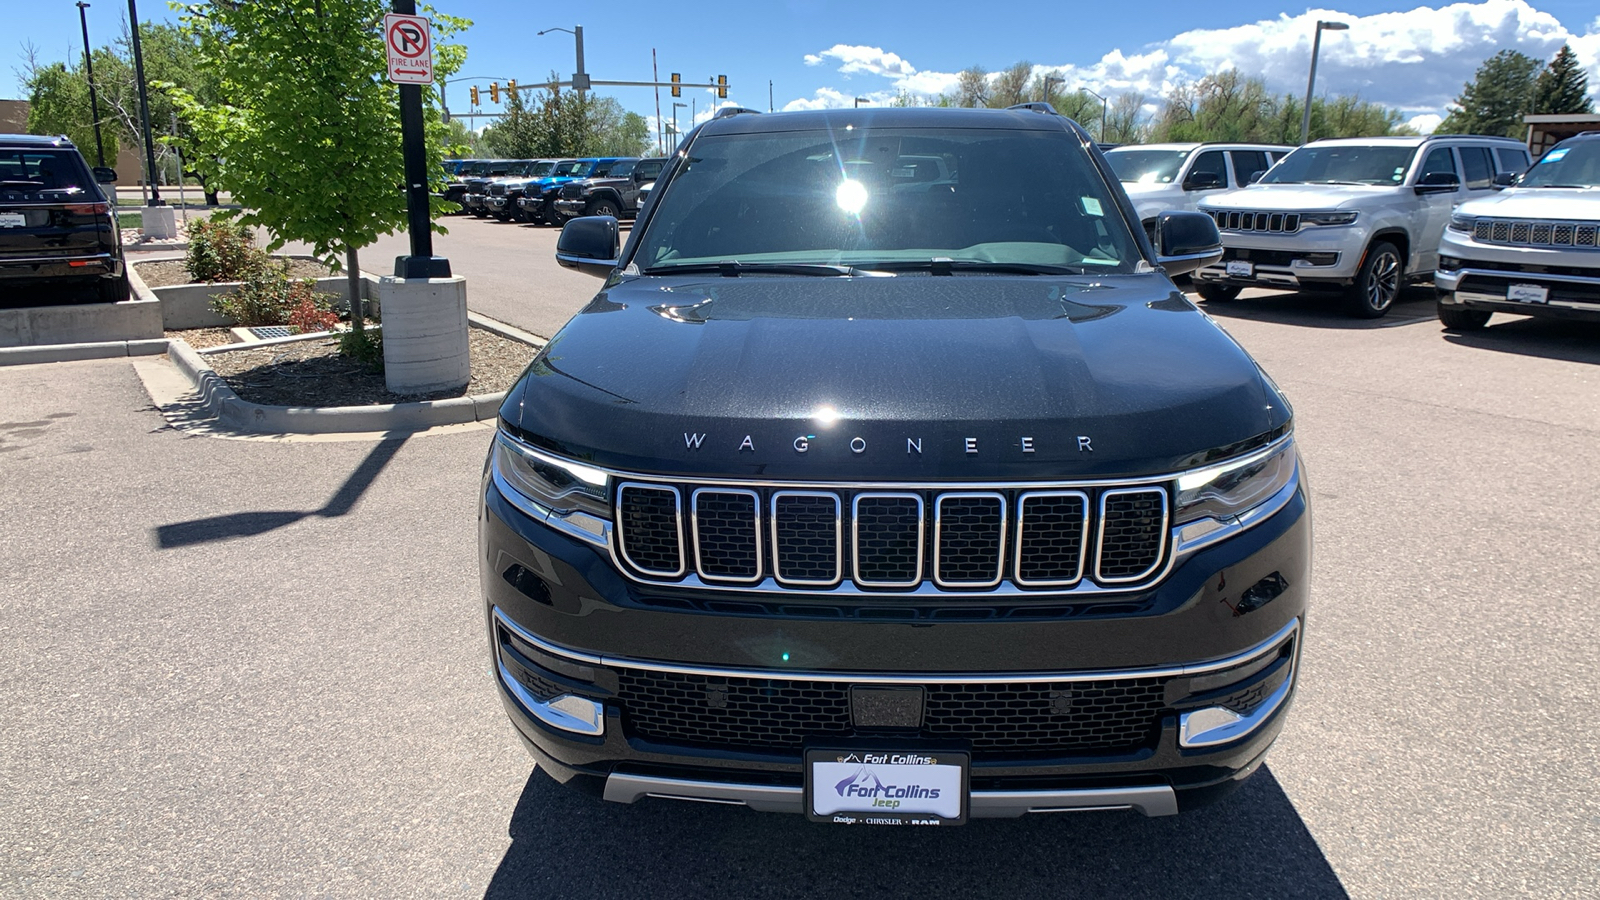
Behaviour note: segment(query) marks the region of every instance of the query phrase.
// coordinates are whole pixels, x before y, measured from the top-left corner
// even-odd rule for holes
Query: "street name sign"
[[[434,83],[430,22],[428,17],[390,13],[384,17],[384,32],[388,61],[388,81],[401,84],[430,84]]]

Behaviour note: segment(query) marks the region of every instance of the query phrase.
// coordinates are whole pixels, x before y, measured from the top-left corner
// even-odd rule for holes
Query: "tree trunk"
[[[213,190],[207,190],[205,193],[205,202],[208,207],[216,207],[220,205],[217,191]]]
[[[364,327],[363,314],[363,304],[361,298],[362,277],[360,272],[357,248],[348,248],[346,254],[346,262],[350,301],[351,322],[352,330],[360,332]]]

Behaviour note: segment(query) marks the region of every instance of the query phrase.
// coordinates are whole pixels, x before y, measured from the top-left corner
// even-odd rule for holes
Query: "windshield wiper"
[[[1596,187],[1598,185],[1572,184],[1539,184],[1535,187],[1546,188],[1581,189],[1588,189]],[[1526,185],[1517,185],[1520,186],[1528,186]]]
[[[961,260],[942,258],[924,260],[899,260],[855,263],[858,269],[881,271],[928,271],[934,275],[949,275],[955,272],[983,272],[1030,275],[1084,275],[1087,270],[1082,267],[1054,264],[1017,262],[997,262],[977,260]]]
[[[644,274],[650,275],[715,273],[727,277],[736,277],[744,273],[813,276],[849,276],[859,274],[856,267],[824,264],[774,263],[742,263],[734,260],[716,263],[672,264],[647,267],[642,270]]]

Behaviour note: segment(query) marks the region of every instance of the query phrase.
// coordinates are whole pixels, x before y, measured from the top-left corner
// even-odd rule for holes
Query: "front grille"
[[[1168,489],[1160,484],[1133,488],[940,491],[931,486],[894,490],[809,490],[766,488],[753,485],[684,486],[626,482],[618,489],[616,539],[623,568],[640,580],[669,584],[693,573],[706,583],[779,589],[834,588],[847,581],[866,591],[913,591],[930,580],[939,588],[953,591],[993,589],[1007,580],[1024,589],[1070,589],[1088,578],[1103,586],[1131,587],[1156,575],[1168,560]]]
[[[1208,210],[1220,230],[1240,232],[1296,233],[1300,226],[1300,214],[1292,213],[1240,210]]]
[[[1155,743],[1164,707],[1165,678],[1130,678],[1104,681],[931,684],[924,687],[922,737],[970,740],[975,753],[990,755],[1132,751]],[[735,748],[797,754],[805,740],[856,737],[861,733],[852,725],[849,682],[788,681],[620,669],[618,695],[628,736],[665,744]]]
[[[491,196],[505,196],[507,191],[505,184],[497,182],[489,185],[486,192]]]
[[[559,196],[563,199],[579,199],[582,195],[582,184],[575,182],[571,182],[562,186],[559,191]]]
[[[1477,242],[1523,246],[1582,249],[1596,249],[1600,225],[1590,222],[1530,221],[1478,218],[1474,225],[1473,236]]]

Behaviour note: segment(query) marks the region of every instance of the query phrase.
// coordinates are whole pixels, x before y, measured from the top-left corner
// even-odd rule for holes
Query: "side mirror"
[[[1418,182],[1414,188],[1415,193],[1420,195],[1425,194],[1454,192],[1460,186],[1460,180],[1454,173],[1442,172],[1434,172],[1426,175]]]
[[[1223,186],[1221,178],[1214,172],[1196,172],[1190,174],[1183,184],[1184,190],[1198,190],[1219,188]]]
[[[620,234],[617,220],[610,216],[588,216],[573,219],[567,222],[559,236],[556,251],[556,259],[559,265],[599,277],[607,277],[616,266],[620,255]]]
[[[1221,237],[1214,221],[1208,214],[1196,212],[1165,212],[1158,216],[1156,224],[1156,264],[1163,268],[1169,277],[1188,273],[1219,261],[1223,253]]]
[[[1513,186],[1520,180],[1520,175],[1513,172],[1499,172],[1493,177],[1492,185],[1494,188],[1501,189]]]
[[[1266,172],[1264,170],[1251,173],[1248,178],[1247,184],[1255,184],[1259,182]]]
[[[96,166],[92,170],[95,179],[98,184],[114,184],[118,179],[117,173],[114,169],[102,166]]]

